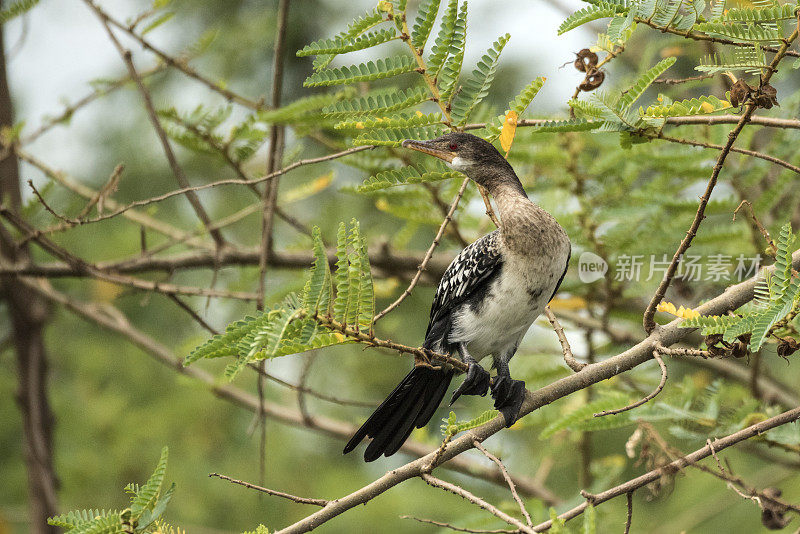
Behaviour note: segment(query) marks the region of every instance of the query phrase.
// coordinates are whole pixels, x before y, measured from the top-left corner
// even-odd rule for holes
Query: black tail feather
[[[454,373],[452,370],[435,369],[425,366],[417,366],[406,376],[353,436],[344,448],[345,454],[351,451],[366,437],[374,438],[363,455],[366,461],[373,461],[382,455],[391,456],[400,448],[415,427],[420,428],[426,425],[443,399]]]

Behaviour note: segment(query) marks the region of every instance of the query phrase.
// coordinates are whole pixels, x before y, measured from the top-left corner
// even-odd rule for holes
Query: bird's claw
[[[490,374],[480,365],[476,363],[470,363],[464,380],[460,386],[454,392],[450,404],[451,405],[462,395],[474,395],[485,396],[488,390],[490,382]]]
[[[506,428],[510,427],[517,421],[521,407],[525,397],[525,381],[514,380],[509,377],[503,376],[501,377],[496,377],[494,383],[491,388],[493,397],[495,401],[494,406],[498,410],[503,414],[506,422]]]

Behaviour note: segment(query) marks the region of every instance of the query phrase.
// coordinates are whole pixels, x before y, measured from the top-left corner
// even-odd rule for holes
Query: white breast
[[[494,279],[481,306],[472,307],[465,303],[456,314],[453,329],[448,341],[455,343],[465,342],[471,355],[478,360],[490,355],[498,356],[509,351],[513,352],[530,326],[543,311],[563,272],[568,258],[569,248],[567,243],[563,250],[558,250],[554,257],[506,255],[500,276]]]

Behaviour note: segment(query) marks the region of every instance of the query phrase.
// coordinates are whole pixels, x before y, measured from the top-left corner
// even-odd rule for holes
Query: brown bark
[[[48,313],[47,303],[37,294],[18,282],[13,276],[0,278],[0,287],[11,320],[13,340],[17,356],[18,370],[18,381],[17,400],[21,413],[23,425],[23,448],[27,467],[30,523],[30,532],[38,534],[56,532],[56,528],[47,525],[47,518],[57,514],[56,488],[57,482],[53,466],[52,434],[54,418],[47,399],[47,358],[43,335]],[[21,201],[19,166],[16,157],[9,155],[0,161],[0,198],[16,211],[20,209]],[[0,25],[0,128],[11,127],[13,123],[13,109],[7,77],[2,25]],[[17,248],[14,244],[13,237],[6,227],[0,226],[0,257],[3,262],[26,262],[30,258],[27,247]]]

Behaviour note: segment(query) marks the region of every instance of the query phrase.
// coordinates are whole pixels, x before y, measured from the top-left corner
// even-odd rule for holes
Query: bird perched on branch
[[[490,374],[477,362],[491,354],[497,374],[491,386],[494,405],[504,416],[507,428],[517,420],[525,395],[525,382],[511,378],[509,364],[523,336],[555,294],[566,273],[571,248],[569,239],[564,230],[552,216],[529,199],[512,167],[489,142],[468,133],[450,133],[429,141],[405,140],[402,146],[442,159],[450,168],[462,172],[489,191],[496,203],[502,227],[479,239],[464,249],[447,268],[437,289],[423,346],[429,350],[456,355],[468,366],[465,379],[452,395],[451,404],[462,395],[485,395],[490,388]],[[415,366],[347,443],[343,453],[351,452],[365,437],[372,437],[363,457],[368,461],[394,454],[414,429],[426,425],[443,399],[455,371],[449,365],[434,367],[418,359]]]

